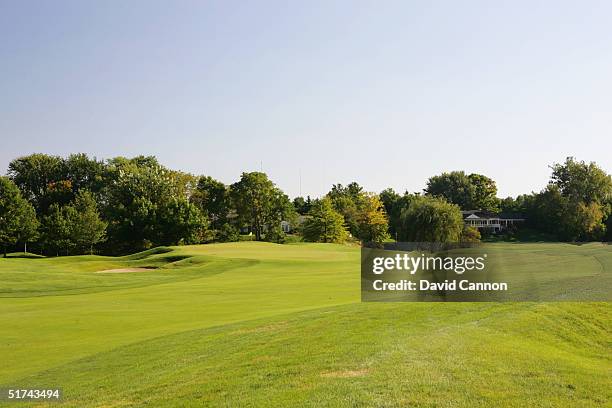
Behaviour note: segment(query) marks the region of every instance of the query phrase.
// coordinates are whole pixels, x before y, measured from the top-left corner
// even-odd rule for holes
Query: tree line
[[[549,183],[540,191],[502,199],[497,198],[497,189],[494,180],[480,174],[467,174],[462,171],[454,171],[431,177],[428,181],[423,193],[398,195],[391,189],[384,190],[380,195],[389,216],[390,231],[400,239],[409,240],[414,239],[428,241],[442,237],[455,243],[460,235],[457,211],[449,209],[443,202],[454,205],[462,210],[478,210],[525,219],[524,227],[536,232],[545,234],[549,240],[569,242],[611,240],[612,236],[612,176],[593,162],[587,163],[569,157],[562,163],[557,163],[550,166],[552,171]],[[427,201],[426,210],[417,218],[411,215]],[[442,232],[433,226],[441,223],[446,225]],[[423,218],[432,220],[423,226]],[[438,206],[439,210],[433,211],[433,206]],[[418,206],[410,210],[414,203]],[[445,212],[446,219],[442,219]]]
[[[74,154],[65,158],[42,154],[32,154],[12,161],[9,165],[7,177],[0,177],[0,243],[6,250],[30,243],[30,248],[47,255],[61,255],[99,252],[111,254],[128,253],[162,245],[174,245],[237,240],[241,228],[248,228],[257,240],[282,241],[280,220],[291,219],[296,212],[289,198],[269,180],[263,172],[243,173],[241,179],[230,186],[206,176],[199,177],[163,167],[155,157],[140,156],[132,158],[119,157],[104,161],[91,158],[84,154]]]
[[[398,194],[392,189],[385,189],[379,194],[367,193],[356,181],[347,185],[336,184],[322,198],[297,197],[292,201],[262,172],[243,173],[237,182],[227,185],[208,176],[196,176],[163,167],[155,157],[145,156],[99,160],[80,153],[64,157],[41,154],[34,154],[11,161],[6,177],[0,177],[0,242],[5,252],[20,247],[48,255],[64,255],[90,253],[120,254],[138,251],[156,246],[236,241],[246,231],[253,239],[282,243],[288,238],[281,225],[283,221],[305,240],[315,242],[341,242],[353,240],[381,243],[387,240],[458,242],[480,240],[479,231],[464,226],[461,210],[479,209],[484,211],[521,213],[526,217],[529,227],[549,234],[555,239],[567,241],[609,239],[612,228],[612,183],[610,175],[593,163],[580,162],[570,157],[563,163],[553,165],[550,183],[541,192],[499,200],[495,182],[487,176],[456,171],[430,177],[423,192]]]

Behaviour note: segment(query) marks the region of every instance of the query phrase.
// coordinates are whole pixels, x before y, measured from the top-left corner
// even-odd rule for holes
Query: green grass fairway
[[[54,258],[0,258],[0,386],[62,387],[65,401],[47,405],[79,407],[289,406],[470,407],[611,407],[612,373],[611,303],[360,303],[359,247],[324,244],[277,244],[246,242],[227,244],[160,248],[121,258],[90,256]],[[587,279],[612,273],[612,247],[604,245],[528,244],[496,243],[491,246],[522,270],[578,270]],[[98,273],[122,268],[138,268],[136,273]],[[9,402],[10,407],[34,405]]]

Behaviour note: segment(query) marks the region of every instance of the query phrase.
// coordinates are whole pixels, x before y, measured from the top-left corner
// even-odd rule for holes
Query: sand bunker
[[[145,272],[153,270],[149,268],[120,268],[118,269],[113,269],[98,271],[94,273],[130,273]]]

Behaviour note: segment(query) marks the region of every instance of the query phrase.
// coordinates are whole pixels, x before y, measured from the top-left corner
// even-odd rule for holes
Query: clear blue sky
[[[612,163],[612,1],[398,1],[209,2],[205,1],[44,1],[0,0],[0,174],[14,157],[36,152],[64,155],[82,151],[101,158],[142,154],[155,155],[167,166],[199,174],[207,174],[230,184],[243,172],[262,169],[291,196],[299,194],[299,174],[301,169],[303,195],[321,195],[334,183],[356,180],[372,192],[390,186],[398,190],[420,191],[430,175],[457,169],[482,173],[496,179],[501,197],[542,189],[549,177],[548,165],[570,156],[597,162],[610,173]]]

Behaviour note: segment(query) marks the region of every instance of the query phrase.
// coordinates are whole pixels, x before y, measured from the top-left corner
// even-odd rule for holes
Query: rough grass
[[[0,384],[15,386],[58,386],[64,388],[65,402],[49,406],[236,406],[527,407],[609,407],[612,372],[610,327],[612,310],[609,303],[453,303],[361,304],[359,300],[359,251],[353,247],[310,244],[282,245],[246,243],[170,248],[122,258],[80,257],[49,259],[0,259],[0,288],[3,295],[12,291],[13,297],[0,298]],[[579,268],[574,257],[584,257],[584,270],[611,271],[610,247],[591,245],[581,247],[558,244],[495,244],[521,261],[521,268],[549,269],[556,252],[559,264]],[[149,273],[109,274],[101,282],[93,271],[133,267],[157,267]]]

